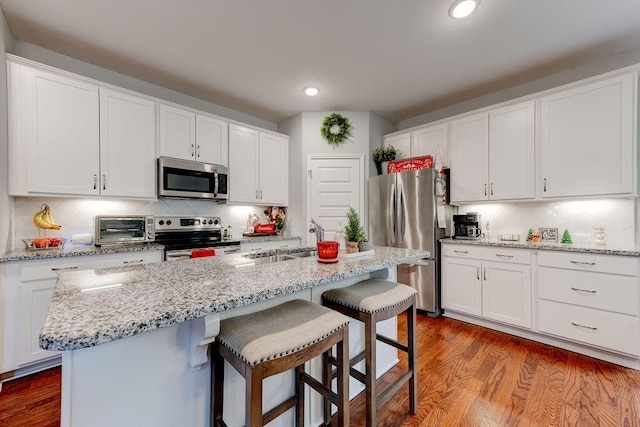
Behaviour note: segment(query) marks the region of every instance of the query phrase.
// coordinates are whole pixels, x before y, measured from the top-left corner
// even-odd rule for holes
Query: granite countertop
[[[491,241],[479,239],[475,240],[445,238],[440,240],[441,243],[454,244],[459,244],[494,247],[514,248],[536,250],[545,250],[567,252],[572,252],[598,254],[613,255],[640,257],[640,251],[633,249],[628,249],[614,248],[603,246],[585,245],[537,242],[539,243],[515,241]]]
[[[352,258],[341,258],[336,264],[321,264],[313,257],[270,263],[237,255],[182,260],[134,266],[61,273],[58,280],[40,338],[40,347],[49,350],[71,350],[90,347],[122,338],[169,326],[204,316],[370,272],[427,257],[429,253],[425,251],[380,247],[375,247],[375,254]]]
[[[139,243],[141,244],[117,245],[97,247],[92,244],[80,246],[66,245],[62,250],[50,249],[40,251],[14,250],[0,256],[0,262],[22,261],[44,259],[93,255],[113,254],[143,251],[149,251],[164,250],[164,246],[159,244],[151,243]]]

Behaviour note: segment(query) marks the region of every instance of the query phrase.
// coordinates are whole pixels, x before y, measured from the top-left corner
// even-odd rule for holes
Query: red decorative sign
[[[433,158],[429,155],[430,156],[419,157],[394,161],[389,162],[388,167],[388,173],[392,173],[401,172],[424,169],[431,168],[433,167]]]
[[[254,231],[257,233],[274,233],[275,231],[275,223],[271,223],[267,224],[258,224],[254,226]]]

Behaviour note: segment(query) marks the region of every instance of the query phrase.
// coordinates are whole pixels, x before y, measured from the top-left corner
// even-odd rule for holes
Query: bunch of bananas
[[[46,203],[41,206],[41,210],[34,215],[33,220],[34,224],[39,228],[44,229],[50,229],[59,230],[62,226],[54,222],[51,215],[50,208]]]

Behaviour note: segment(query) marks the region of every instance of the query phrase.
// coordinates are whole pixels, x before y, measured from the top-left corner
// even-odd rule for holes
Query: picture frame
[[[557,243],[558,241],[558,229],[556,228],[539,228],[539,234],[541,237],[541,242],[553,242]]]

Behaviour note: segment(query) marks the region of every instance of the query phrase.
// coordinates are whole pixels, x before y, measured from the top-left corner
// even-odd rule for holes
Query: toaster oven
[[[155,239],[155,227],[154,216],[135,215],[131,216],[113,215],[106,215],[102,216],[96,216],[95,221],[95,246],[118,244],[127,244],[153,242]]]

